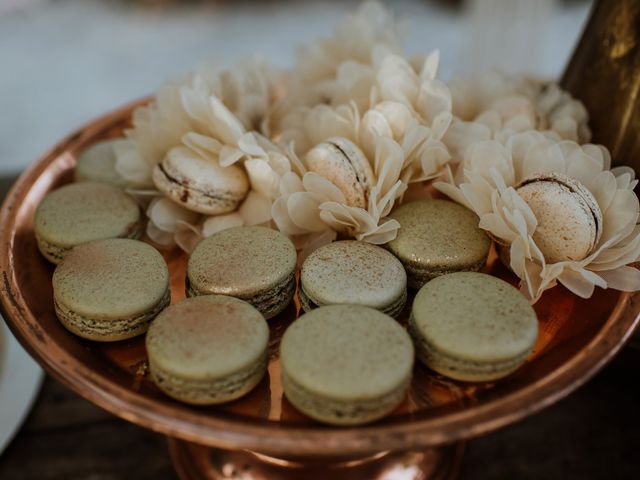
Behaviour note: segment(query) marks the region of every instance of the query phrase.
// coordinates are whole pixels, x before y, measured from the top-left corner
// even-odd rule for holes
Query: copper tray
[[[14,334],[51,375],[93,403],[127,420],[167,435],[197,444],[231,450],[251,450],[278,457],[320,458],[377,455],[382,451],[405,451],[445,445],[485,433],[526,417],[562,398],[586,381],[614,355],[632,332],[640,311],[640,295],[598,289],[589,301],[582,300],[560,287],[547,292],[536,305],[541,334],[534,353],[524,366],[511,376],[498,382],[477,384],[452,382],[417,364],[410,391],[404,403],[388,418],[370,425],[351,428],[330,428],[311,421],[300,414],[283,398],[279,375],[278,342],[283,331],[298,313],[294,303],[281,315],[270,321],[271,333],[269,374],[255,390],[243,399],[221,407],[194,407],[175,402],[160,393],[148,379],[143,338],[111,344],[102,344],[85,341],[67,332],[55,318],[50,279],[54,268],[38,254],[33,232],[33,217],[35,208],[47,192],[70,181],[76,155],[96,140],[119,136],[129,124],[131,111],[145,100],[125,106],[97,119],[66,138],[23,173],[7,197],[0,214],[0,270],[2,274],[0,296],[3,313]],[[184,297],[185,255],[175,250],[164,254],[170,266],[173,302]],[[485,271],[513,282],[517,280],[492,255]],[[173,444],[173,454],[179,456],[180,448]]]

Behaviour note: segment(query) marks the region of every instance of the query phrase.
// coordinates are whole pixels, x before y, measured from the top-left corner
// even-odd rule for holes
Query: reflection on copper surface
[[[195,444],[169,439],[169,447],[174,464],[179,475],[182,480],[316,480],[454,480],[457,476],[463,449],[462,444],[418,452],[412,451],[398,453],[386,451],[355,459],[341,458],[318,461],[311,458],[277,458],[253,452],[236,452],[204,447]]]

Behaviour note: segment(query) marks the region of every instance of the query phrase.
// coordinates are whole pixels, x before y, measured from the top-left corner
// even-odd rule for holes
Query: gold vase
[[[629,165],[640,173],[640,0],[597,0],[594,4],[591,14],[561,81],[561,86],[584,103],[590,115],[590,125],[593,131],[593,142],[604,145],[611,150],[613,165]]]

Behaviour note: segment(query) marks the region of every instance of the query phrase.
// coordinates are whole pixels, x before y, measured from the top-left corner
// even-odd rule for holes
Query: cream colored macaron
[[[347,205],[367,209],[369,192],[375,183],[375,175],[368,160],[361,150],[350,140],[340,137],[334,137],[314,147],[306,154],[305,161],[307,168],[327,179],[339,188],[345,197]]]
[[[538,336],[538,324],[535,312],[523,295],[515,288],[506,282],[490,275],[474,272],[460,272],[438,277],[421,288],[415,298],[409,323],[409,330],[414,341],[418,355],[422,362],[435,371],[451,378],[464,381],[492,381],[508,375],[521,366],[532,351]]]
[[[151,246],[139,241],[127,239],[108,239],[84,244],[73,249],[56,269],[52,279],[56,314],[61,323],[74,334],[91,340],[109,342],[131,338],[145,332],[149,324],[170,302],[169,277],[167,266],[161,254]]]
[[[177,303],[166,309],[154,320],[147,334],[146,343],[151,376],[155,384],[166,394],[180,401],[198,405],[218,404],[234,400],[246,394],[255,387],[266,373],[268,358],[267,353],[269,329],[263,316],[253,307],[242,300],[225,296],[212,295],[187,299]]]
[[[192,150],[184,146],[178,146],[170,150],[161,163],[155,166],[152,174],[153,182],[157,188],[175,202],[190,210],[207,215],[216,215],[234,211],[245,197],[249,189],[249,184],[247,176],[243,169],[235,164],[223,168],[216,159],[205,159]]]
[[[79,154],[74,172],[76,181],[89,181],[100,182],[122,187],[126,185],[124,178],[116,171],[116,155],[113,147],[124,140],[120,139],[110,139],[93,144]]]
[[[216,294],[233,296],[246,301],[254,306],[268,319],[280,313],[292,301],[295,290],[295,272],[297,257],[295,247],[288,238],[276,230],[257,226],[237,227],[224,230],[202,240],[197,244],[188,261],[186,287],[188,296]]]
[[[519,195],[530,207],[538,222],[533,238],[548,262],[553,263],[566,260],[577,261],[584,259],[594,251],[601,237],[603,228],[603,219],[601,210],[593,194],[578,181],[560,173],[547,173],[533,176],[520,183],[516,190]]]
[[[39,250],[49,261],[57,265],[73,247],[91,241],[112,238],[139,238],[143,231],[143,222],[138,204],[118,187],[99,182],[79,182],[64,186],[49,193],[40,204],[35,212],[34,228]]]
[[[396,238],[388,243],[387,247],[403,264],[407,272],[409,285],[417,289],[437,276],[458,271],[478,271],[485,265],[491,245],[491,241],[484,231],[478,227],[478,218],[475,213],[456,203],[446,200],[430,199],[416,201],[404,204],[391,213],[390,217],[398,221],[401,225]]]
[[[301,305],[305,311],[321,306],[336,304],[356,304],[372,307],[394,317],[398,316],[403,310],[407,296],[407,278],[403,266],[391,253],[380,247],[365,242],[346,240],[331,243],[317,249],[306,259],[301,268],[299,296]]]
[[[282,385],[287,399],[300,411],[321,422],[336,425],[354,425],[366,423],[379,419],[393,411],[403,400],[411,380],[414,357],[414,350],[410,337],[398,322],[377,310],[357,305],[333,305],[319,308],[305,314],[288,327],[282,339],[280,350]]]

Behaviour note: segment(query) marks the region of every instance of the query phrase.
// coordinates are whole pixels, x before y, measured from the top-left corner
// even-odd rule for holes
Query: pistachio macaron
[[[211,295],[187,299],[173,305],[162,312],[153,322],[146,336],[146,346],[151,376],[155,384],[166,394],[183,402],[200,405],[217,404],[232,401],[246,394],[258,384],[266,372],[268,360],[267,351],[269,335],[269,328],[261,313],[244,301],[227,296]]]
[[[503,280],[479,272],[459,272],[438,277],[422,287],[415,297],[409,322],[409,331],[414,341],[419,359],[426,365],[437,372],[453,379],[465,381],[489,381],[498,379],[510,374],[523,364],[532,351],[538,336],[538,324],[535,312],[524,296],[515,288]]]
[[[335,137],[317,145],[306,154],[305,161],[307,168],[311,171],[317,173],[330,181],[339,188],[345,197],[347,205],[362,208],[367,208],[369,192],[375,183],[375,177],[372,167],[363,152],[350,140],[340,137]]]
[[[64,186],[47,194],[36,210],[34,222],[34,228],[39,250],[50,262],[58,264],[73,247],[91,241],[112,238],[140,238],[143,232],[143,222],[138,204],[121,189],[115,186],[97,182],[79,182]]]
[[[93,144],[79,154],[74,172],[76,181],[89,181],[100,182],[122,187],[126,185],[124,178],[116,171],[116,154],[114,148],[115,145],[124,140],[121,139],[110,139]]]
[[[594,251],[601,237],[603,228],[603,216],[597,201],[591,192],[578,181],[560,173],[547,173],[529,177],[519,184],[516,191],[532,210],[538,222],[533,238],[548,262],[553,263],[561,261],[578,261],[584,259]]]
[[[403,310],[407,297],[407,276],[401,263],[390,253],[381,247],[360,241],[346,240],[331,243],[317,249],[303,263],[300,276],[300,287],[298,293],[302,308],[307,311],[320,306],[336,304],[357,304],[371,307],[396,318]]]
[[[282,386],[287,399],[301,412],[321,422],[336,425],[354,425],[367,423],[382,418],[396,408],[404,398],[411,379],[414,360],[414,350],[410,337],[400,324],[390,317],[372,308],[356,305],[333,305],[315,309],[303,315],[288,327],[282,338],[280,350]]]
[[[407,272],[409,286],[418,288],[437,276],[459,271],[478,271],[485,265],[491,246],[491,241],[485,232],[478,227],[478,218],[474,212],[454,202],[437,199],[429,199],[406,203],[391,213],[390,217],[398,221],[400,225],[396,238],[385,245],[401,261]]]
[[[156,187],[169,198],[189,210],[208,215],[217,215],[234,211],[247,194],[249,189],[249,184],[247,176],[243,169],[237,165],[221,166],[216,159],[203,157],[186,146],[178,146],[170,150],[162,161],[154,167],[152,178]]]
[[[297,257],[295,247],[287,237],[275,230],[258,226],[244,226],[224,230],[202,240],[197,244],[188,261],[186,284],[186,292],[189,297],[212,294],[227,295],[242,299],[253,305],[268,319],[280,313],[292,301],[295,290],[295,272]]]
[[[84,244],[74,248],[56,268],[53,275],[53,292],[56,314],[61,323],[71,332],[89,340],[108,342],[131,338],[145,332],[151,321],[170,303],[169,276],[167,266],[161,254],[151,246],[143,242],[129,239],[107,239]]]

